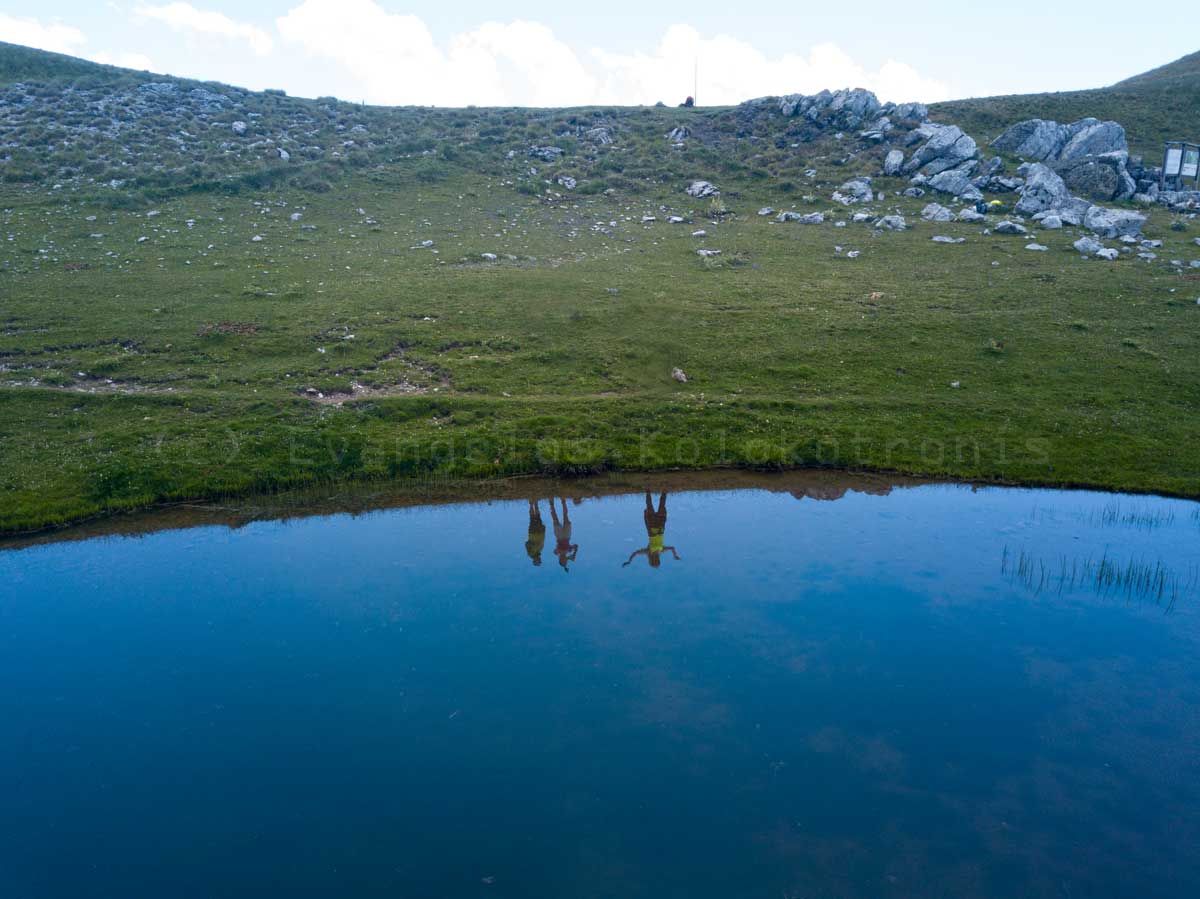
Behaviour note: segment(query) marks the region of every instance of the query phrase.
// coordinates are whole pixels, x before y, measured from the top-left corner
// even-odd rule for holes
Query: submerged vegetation
[[[1180,599],[1194,597],[1200,589],[1200,567],[1192,563],[1181,571],[1174,569],[1162,560],[1120,559],[1105,552],[1098,558],[1087,557],[1073,558],[1062,556],[1050,563],[1022,549],[1013,552],[1007,545],[1002,554],[1001,571],[1010,581],[1036,594],[1049,593],[1066,594],[1078,591],[1087,591],[1099,596],[1151,602],[1171,611]]]

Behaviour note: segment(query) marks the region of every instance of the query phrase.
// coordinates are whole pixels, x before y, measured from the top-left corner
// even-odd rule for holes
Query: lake
[[[0,549],[0,894],[6,897],[783,897],[1196,897],[1200,888],[1200,505],[1172,498],[796,476],[733,479],[725,486],[668,478],[594,489],[588,482],[513,485],[505,496],[473,502],[224,519],[221,509],[107,533],[77,532]]]

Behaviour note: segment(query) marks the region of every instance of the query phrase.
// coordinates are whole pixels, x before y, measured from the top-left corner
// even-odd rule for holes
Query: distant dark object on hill
[[[695,105],[695,101],[692,96],[688,96],[683,103],[680,104],[681,107],[691,108]]]

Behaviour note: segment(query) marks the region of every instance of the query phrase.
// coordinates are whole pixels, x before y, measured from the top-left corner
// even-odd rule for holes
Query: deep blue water
[[[1187,501],[1064,492],[921,486],[824,502],[766,490],[673,493],[667,503],[659,567],[634,551],[652,545],[642,495],[566,501],[573,528],[560,564],[546,499],[538,503],[547,534],[538,567],[527,501],[458,505],[102,538],[0,552],[0,897],[765,897],[1197,897],[1200,887],[1200,516]]]

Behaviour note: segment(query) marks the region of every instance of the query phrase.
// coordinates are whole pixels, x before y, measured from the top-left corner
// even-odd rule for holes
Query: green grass
[[[766,189],[727,202],[735,214],[717,223],[677,188],[635,198],[532,199],[483,178],[417,185],[400,169],[342,181],[333,192],[187,197],[160,206],[160,215],[35,201],[10,206],[3,218],[5,303],[0,332],[1,529],[27,529],[171,499],[209,497],[333,480],[528,473],[569,474],[632,468],[828,465],[1009,481],[1200,493],[1200,450],[1190,436],[1200,395],[1200,286],[1162,263],[1084,261],[1071,251],[1068,231],[1039,235],[1052,253],[1028,253],[1021,238],[984,237],[977,226],[919,224],[909,233],[873,236],[867,225],[779,226],[752,214],[760,204],[785,200]],[[303,392],[348,390],[354,382],[378,389],[409,383],[419,393],[319,404]],[[1148,232],[1167,241],[1163,257],[1189,253],[1190,238],[1156,217]],[[667,225],[660,204],[693,217],[691,224]],[[966,236],[963,246],[932,245],[935,232]],[[694,255],[700,244],[724,250],[714,263]],[[611,237],[590,226],[618,220]],[[480,263],[483,251],[502,254],[498,264]],[[688,372],[686,385],[671,379],[673,366]],[[438,252],[409,248],[431,238]],[[851,261],[834,244],[863,251]],[[643,211],[661,220],[642,226]]]
[[[1035,235],[1051,252],[1027,252],[1025,239],[982,235],[980,226],[920,223],[921,202],[895,196],[907,183],[880,179],[878,214],[901,209],[916,226],[908,233],[875,235],[827,199],[851,175],[877,172],[883,147],[864,149],[852,138],[801,142],[796,121],[744,120],[729,109],[389,110],[248,94],[264,131],[285,136],[305,116],[322,116],[320,128],[366,126],[373,138],[358,152],[289,166],[158,141],[152,116],[127,189],[97,188],[83,175],[47,186],[70,167],[70,149],[40,153],[0,190],[0,532],[28,530],[163,502],[353,480],[466,478],[668,468],[832,466],[1023,483],[1079,485],[1200,495],[1200,451],[1193,434],[1200,393],[1200,281],[1166,261],[1200,258],[1190,223],[1155,212],[1146,233],[1165,241],[1157,262],[1084,260],[1071,250],[1072,230]],[[765,205],[829,213],[822,226],[780,225],[753,213]],[[716,181],[727,213],[682,191],[693,177]],[[32,86],[45,100],[81,74],[68,70]],[[524,151],[545,142],[568,150],[558,163],[534,162]],[[578,131],[599,122],[613,129],[613,146],[589,144]],[[684,150],[671,149],[662,135],[680,122],[694,131]],[[33,117],[15,125],[19,141],[57,124]],[[960,246],[931,244],[934,233],[966,237]],[[575,193],[557,187],[560,173],[580,179]],[[696,256],[700,245],[723,251],[715,260]]]

